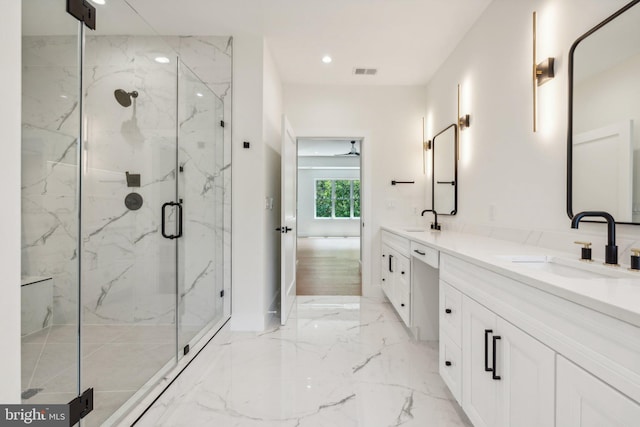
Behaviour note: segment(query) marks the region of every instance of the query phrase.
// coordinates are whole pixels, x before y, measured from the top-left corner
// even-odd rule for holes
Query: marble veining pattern
[[[183,426],[208,425],[253,427],[274,426],[284,427],[349,426],[438,426],[443,427],[470,426],[438,374],[438,348],[435,342],[415,342],[387,301],[360,297],[298,297],[297,305],[286,327],[275,325],[261,333],[233,332],[225,327],[149,410],[136,426]]]
[[[231,57],[232,39],[228,37],[87,36],[83,88],[86,134],[83,168],[84,183],[82,249],[85,321],[92,323],[173,323],[177,316],[169,307],[174,301],[168,280],[167,260],[174,259],[170,245],[160,237],[159,206],[165,201],[174,199],[176,178],[189,178],[181,196],[190,200],[192,212],[203,212],[189,223],[192,240],[185,249],[192,253],[189,269],[193,274],[184,278],[184,283],[198,285],[189,292],[197,303],[187,307],[194,315],[184,320],[192,324],[206,324],[208,309],[198,289],[211,284],[192,280],[207,266],[209,276],[228,289],[230,241],[230,134],[217,125],[220,120],[230,121],[231,101]],[[79,109],[77,55],[77,39],[71,36],[23,37],[23,175],[22,179],[23,217],[23,275],[48,275],[55,278],[53,324],[69,324],[75,322],[77,306],[77,186]],[[182,104],[180,154],[190,165],[185,176],[178,177],[175,170],[175,87],[182,82],[186,84]],[[140,95],[129,109],[120,107],[113,98],[115,88],[138,91]],[[124,196],[132,190],[144,196],[143,208],[135,212],[125,210],[122,201]],[[177,77],[175,66],[158,64],[153,59],[160,51],[170,58],[180,57],[187,66]],[[128,189],[124,175],[126,170],[142,174],[142,185],[138,189]],[[215,252],[198,250],[205,238],[226,239]],[[202,203],[215,204],[218,212],[207,209],[197,209],[193,195]],[[212,96],[197,98],[196,93],[207,93]]]
[[[607,243],[606,228],[604,224],[589,223],[581,224],[580,230],[573,230],[569,228],[569,219],[567,219],[567,230],[534,229],[498,226],[486,224],[465,223],[461,221],[442,219],[442,230],[481,236],[553,250],[571,253],[575,253],[577,258],[580,254],[580,247],[575,244],[576,240],[588,241],[592,243],[593,259],[605,259],[604,249]],[[640,247],[640,242],[630,228],[618,227],[616,241],[619,248],[619,260],[623,263],[629,263],[632,248]],[[428,228],[428,222],[415,224],[420,227]]]

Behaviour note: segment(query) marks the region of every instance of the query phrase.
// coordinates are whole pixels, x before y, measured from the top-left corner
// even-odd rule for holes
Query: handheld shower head
[[[122,89],[118,89],[114,91],[114,95],[117,101],[121,106],[126,107],[131,106],[132,102],[132,98],[138,98],[138,91],[127,92]]]

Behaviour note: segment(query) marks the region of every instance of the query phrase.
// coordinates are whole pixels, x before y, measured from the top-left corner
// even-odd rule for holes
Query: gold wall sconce
[[[554,66],[555,58],[549,57],[542,62],[537,63],[537,14],[534,10],[533,15],[533,76],[532,80],[533,98],[533,132],[537,132],[537,88],[555,77]]]
[[[460,131],[464,130],[470,126],[470,116],[469,114],[461,115],[460,112],[460,85],[459,83],[457,87],[458,91],[458,100],[457,104],[458,108],[458,126]]]
[[[423,174],[426,174],[426,163],[425,152],[431,149],[431,140],[426,141],[425,138],[425,120],[423,116],[422,121],[422,147],[423,151],[422,155],[423,163]]]

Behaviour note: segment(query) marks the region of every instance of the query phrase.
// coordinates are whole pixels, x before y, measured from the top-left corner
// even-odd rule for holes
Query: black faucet
[[[431,224],[430,227],[433,230],[441,230],[441,226],[437,221],[437,214],[435,210],[431,209],[426,209],[428,210],[424,210],[421,212],[421,216],[424,216],[425,212],[432,212],[434,215],[434,223]]]
[[[611,214],[603,211],[585,211],[577,214],[572,218],[571,224],[571,228],[578,229],[579,222],[585,217],[603,217],[607,222],[607,242],[605,254],[605,264],[618,265],[618,248],[615,243],[615,221]]]

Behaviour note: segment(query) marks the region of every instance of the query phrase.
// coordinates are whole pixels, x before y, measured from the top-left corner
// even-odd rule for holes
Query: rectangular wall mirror
[[[576,40],[570,50],[569,63],[569,103],[567,161],[567,212],[570,217],[581,211],[605,211],[610,213],[618,223],[640,224],[640,133],[634,129],[640,121],[640,7],[640,0],[634,0]]]
[[[457,212],[457,170],[458,148],[458,128],[456,124],[451,124],[434,136],[431,141],[432,157],[432,169],[433,173],[432,186],[432,206],[438,215],[455,215]]]

